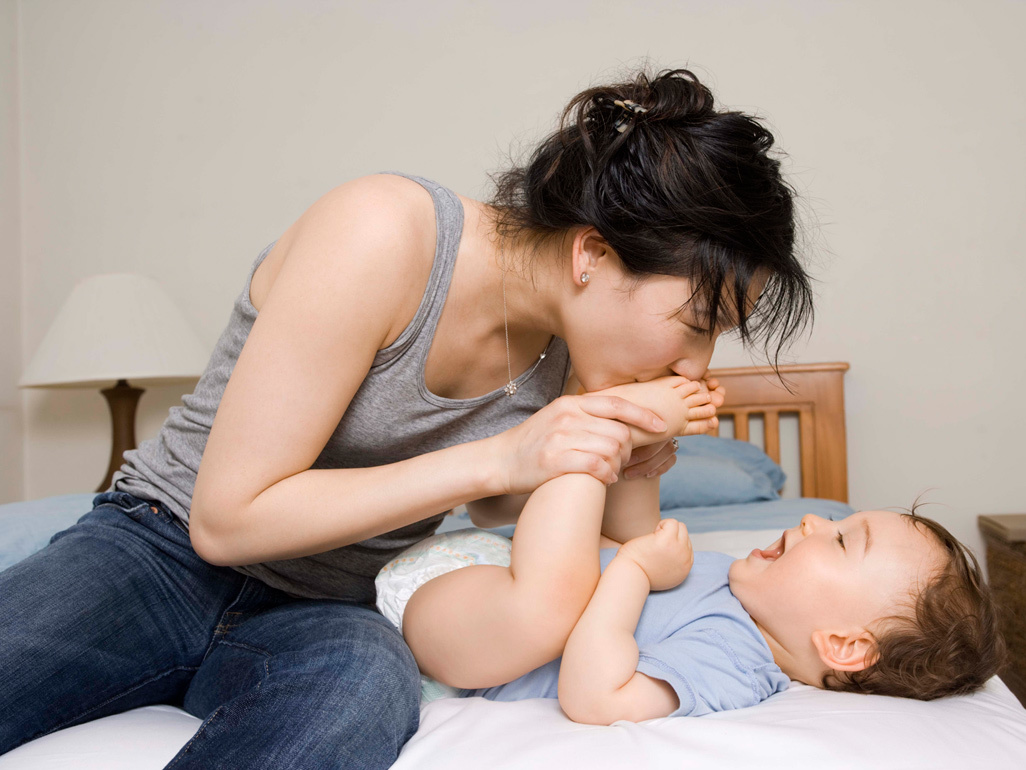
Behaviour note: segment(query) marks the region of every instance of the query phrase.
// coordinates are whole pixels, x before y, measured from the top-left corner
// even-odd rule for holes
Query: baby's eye
[[[843,538],[843,534],[839,533],[836,539],[840,544],[842,548],[846,551],[846,547],[845,547]]]

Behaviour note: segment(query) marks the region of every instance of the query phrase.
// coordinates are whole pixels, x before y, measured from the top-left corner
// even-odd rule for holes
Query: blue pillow
[[[35,500],[0,505],[0,572],[46,546],[54,534],[73,525],[93,508],[92,501],[97,493],[82,493],[54,496]]]
[[[662,476],[660,482],[660,506],[662,510],[686,507],[698,507],[744,503],[780,499],[779,490],[783,487],[786,477],[782,469],[758,447],[748,442],[704,435],[680,438],[677,461],[673,468]]]

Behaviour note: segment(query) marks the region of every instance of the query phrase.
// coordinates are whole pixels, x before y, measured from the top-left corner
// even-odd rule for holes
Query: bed
[[[554,700],[499,703],[478,698],[437,700],[422,706],[421,726],[393,766],[398,770],[573,767],[600,768],[686,766],[692,767],[829,768],[1022,768],[1026,762],[1026,711],[997,676],[976,694],[927,702],[823,691],[797,683],[755,707],[696,718],[661,719],[603,727],[578,725],[565,718]],[[682,439],[677,465],[663,478],[662,513],[685,521],[697,550],[716,550],[739,557],[771,543],[809,511],[834,520],[848,515],[843,386],[846,363],[781,367],[788,390],[765,368],[722,369],[715,373],[728,390],[719,435]],[[0,757],[0,770],[160,768],[189,740],[201,721],[174,706],[164,705],[136,709],[50,734]],[[44,545],[50,534],[70,525],[89,508],[92,493],[0,506],[0,569]],[[444,531],[470,526],[465,511],[456,511],[443,524]]]

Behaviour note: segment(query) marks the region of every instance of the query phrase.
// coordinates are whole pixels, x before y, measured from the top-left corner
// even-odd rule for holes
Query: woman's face
[[[675,277],[654,276],[642,281],[633,292],[628,292],[626,283],[611,280],[611,271],[598,270],[590,279],[583,292],[575,316],[569,319],[568,342],[575,373],[584,388],[592,391],[631,381],[646,381],[673,373],[695,380],[702,378],[706,373],[720,329],[710,335],[694,301],[678,312],[691,293],[690,280]]]
[[[702,296],[691,299],[693,289],[690,279],[659,275],[648,276],[638,283],[626,276],[618,259],[611,253],[595,257],[596,246],[574,252],[572,285],[564,314],[563,332],[570,351],[574,372],[585,390],[592,391],[631,381],[646,381],[673,373],[695,380],[704,378],[719,334],[732,328],[721,321],[710,335]],[[766,281],[753,281],[748,301],[755,303]],[[723,300],[720,305],[720,316],[732,306]],[[580,282],[580,272],[588,272],[589,280],[585,285]]]

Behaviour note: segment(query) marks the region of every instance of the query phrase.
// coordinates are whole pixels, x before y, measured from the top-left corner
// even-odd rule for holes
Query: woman
[[[258,257],[202,379],[153,439],[132,453],[92,511],[37,554],[1,574],[0,753],[56,729],[149,703],[175,703],[206,721],[168,767],[387,767],[418,726],[419,677],[412,656],[395,629],[373,608],[375,573],[395,554],[432,533],[446,511],[464,502],[479,527],[514,521],[529,491],[555,476],[582,471],[604,481],[663,472],[673,464],[672,443],[632,452],[629,428],[662,431],[655,414],[615,397],[561,395],[670,374],[703,378],[718,334],[733,327],[745,342],[787,343],[812,315],[808,278],[794,255],[792,196],[769,152],[773,136],[748,116],[715,110],[710,92],[684,69],[585,91],[570,101],[558,131],[541,144],[527,164],[498,175],[496,197],[485,205],[424,179],[387,173],[354,180],[327,194]]]

